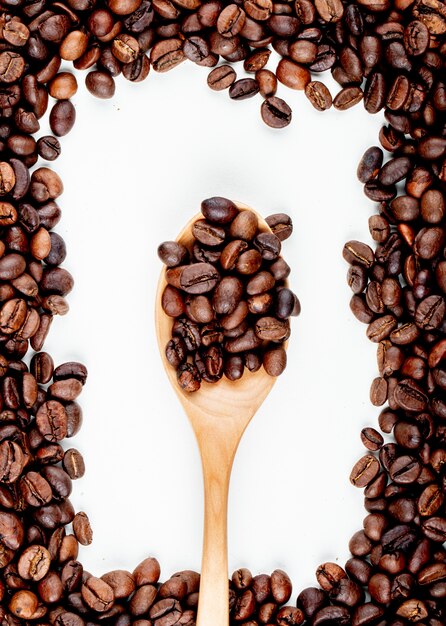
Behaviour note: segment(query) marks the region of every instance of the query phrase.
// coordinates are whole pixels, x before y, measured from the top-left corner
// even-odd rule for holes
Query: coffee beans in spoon
[[[162,307],[167,316],[173,317],[172,336],[166,347],[166,359],[177,370],[178,382],[182,389],[188,392],[196,392],[203,382],[216,383],[224,376],[233,381],[240,379],[246,368],[253,373],[263,366],[268,375],[278,376],[285,370],[287,360],[284,344],[291,335],[289,317],[300,314],[299,300],[286,284],[290,269],[281,256],[282,243],[292,232],[292,219],[284,214],[273,215],[266,219],[270,229],[266,231],[260,227],[257,215],[249,209],[240,209],[230,200],[219,196],[203,200],[201,207],[202,217],[192,224],[192,243],[189,249],[175,241],[163,242],[158,249],[159,257],[166,266],[166,287],[162,295]]]

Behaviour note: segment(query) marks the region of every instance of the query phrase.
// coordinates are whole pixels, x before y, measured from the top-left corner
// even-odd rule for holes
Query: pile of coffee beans
[[[305,623],[315,626],[443,626],[446,622],[446,302],[445,200],[446,186],[446,4],[440,0],[302,0],[275,2],[268,0],[69,0],[0,0],[0,611],[3,626],[34,622],[52,626],[131,626],[194,626],[198,596],[198,574],[183,571],[161,585],[158,563],[150,558],[132,572],[111,572],[98,579],[85,572],[77,559],[78,545],[91,543],[92,533],[86,513],[76,513],[70,503],[71,481],[85,472],[81,453],[63,446],[64,439],[77,433],[83,417],[77,399],[87,376],[83,365],[68,362],[55,368],[52,357],[42,350],[54,316],[68,313],[67,295],[74,284],[71,275],[61,267],[67,253],[62,238],[53,230],[61,216],[58,199],[64,189],[60,177],[44,164],[29,172],[39,158],[52,162],[61,152],[60,138],[72,129],[77,115],[71,100],[78,88],[77,78],[61,64],[72,62],[76,70],[87,69],[87,90],[101,98],[113,97],[118,74],[133,82],[146,78],[150,69],[163,73],[187,59],[211,69],[207,82],[213,90],[227,90],[231,99],[240,101],[260,93],[262,119],[273,128],[288,126],[292,110],[276,93],[278,83],[304,92],[316,110],[345,110],[361,101],[369,113],[385,112],[378,145],[367,150],[357,171],[368,198],[379,204],[369,223],[373,247],[354,240],[345,245],[352,312],[367,325],[367,336],[378,345],[378,376],[371,385],[371,403],[383,407],[377,428],[370,426],[360,433],[367,452],[352,468],[351,483],[364,489],[367,517],[349,545],[352,556],[343,567],[325,562],[317,571],[318,586],[303,590],[294,601],[288,576],[280,571],[253,577],[248,570],[238,570],[229,585],[232,624],[293,626]],[[341,87],[334,97],[317,76],[327,70]],[[49,119],[52,135],[35,137],[52,98]],[[267,68],[273,48],[282,58],[273,70]],[[29,347],[34,351],[29,366],[27,358]],[[219,223],[209,230],[219,232]]]
[[[300,305],[298,299],[285,283],[291,269],[281,256],[281,242],[290,236],[292,229],[292,219],[286,214],[275,214],[266,219],[271,230],[261,230],[256,213],[250,210],[239,210],[232,201],[221,197],[213,197],[203,201],[201,205],[202,219],[197,219],[192,226],[192,241],[189,247],[174,241],[163,242],[158,249],[158,255],[166,266],[165,278],[167,282],[161,302],[164,313],[175,319],[172,329],[172,339],[168,342],[165,352],[167,360],[177,371],[178,382],[183,391],[192,392],[199,390],[202,381],[216,384],[224,375],[231,381],[239,380],[243,375],[245,368],[254,373],[263,366],[268,375],[279,376],[286,367],[286,351],[284,345],[290,335],[289,317],[300,313]]]

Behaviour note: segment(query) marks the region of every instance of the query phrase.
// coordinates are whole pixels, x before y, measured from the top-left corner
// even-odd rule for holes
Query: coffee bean
[[[212,70],[209,74],[207,80],[208,86],[215,91],[221,91],[226,89],[230,87],[235,81],[237,77],[236,73],[232,67],[228,65],[222,65]]]
[[[332,97],[327,87],[322,83],[318,81],[310,81],[305,88],[305,94],[308,99],[314,108],[319,111],[324,111],[328,109],[332,106]]]
[[[178,383],[183,390],[189,392],[193,392],[197,391],[200,387],[200,382],[201,378],[197,369],[195,366],[189,363],[183,363],[178,367],[177,372]]]
[[[223,9],[218,18],[217,23],[217,29],[220,34],[226,37],[234,37],[241,31],[245,22],[246,15],[243,9],[236,4],[229,4]]]
[[[163,242],[158,248],[158,255],[162,262],[168,267],[175,267],[184,263],[188,258],[188,252],[186,247],[176,242]]]
[[[76,111],[70,100],[59,100],[52,109],[50,113],[50,126],[53,133],[58,137],[65,136],[73,128],[76,118]]]
[[[315,6],[318,13],[323,20],[327,22],[336,22],[340,20],[344,12],[344,8],[340,0],[315,0]]]
[[[215,224],[222,224],[222,225],[230,223],[236,216],[239,212],[235,204],[231,201],[225,198],[218,197],[215,197],[204,200],[201,204],[201,210],[205,219]]]
[[[373,252],[369,246],[360,242],[356,241],[350,241],[345,244],[343,252],[343,257],[348,263],[361,265],[367,268],[369,268],[373,265],[374,261],[374,256]]]
[[[197,220],[192,227],[192,233],[197,240],[204,245],[212,247],[213,246],[218,246],[224,242],[226,234],[223,228],[209,223],[205,220]]]
[[[269,97],[261,104],[261,115],[264,122],[269,126],[273,128],[284,128],[290,124],[292,117],[292,112],[289,106],[282,99],[275,97]]]
[[[350,481],[353,485],[361,488],[365,487],[375,478],[379,471],[379,463],[375,457],[370,455],[366,455],[359,460],[355,465],[350,475]]]
[[[304,90],[312,78],[308,69],[290,60],[282,59],[279,63],[276,72],[277,79],[286,86],[293,89]]]
[[[259,86],[259,91],[261,95],[265,98],[269,98],[273,97],[276,93],[277,89],[277,78],[275,74],[269,70],[265,69],[260,69],[255,73],[255,78]]]
[[[80,544],[86,546],[92,544],[93,535],[89,520],[87,515],[83,512],[78,512],[75,516],[73,520],[73,530],[76,538]]]
[[[394,395],[395,400],[400,407],[408,411],[421,412],[427,407],[427,400],[425,395],[418,385],[410,379],[406,379],[401,381],[396,387]]]
[[[91,71],[86,78],[86,87],[91,94],[102,99],[108,99],[114,96],[115,90],[115,83],[113,77],[109,73],[102,71]]]
[[[263,365],[266,372],[271,376],[277,376],[281,375],[286,367],[287,360],[286,351],[282,348],[277,348],[268,351],[264,353],[263,360]],[[286,602],[288,600],[284,600],[280,603]]]
[[[363,99],[364,95],[361,88],[352,86],[353,87],[346,87],[339,92],[333,100],[333,106],[339,110],[344,111],[356,105]]]
[[[45,577],[49,570],[51,559],[49,552],[45,547],[37,545],[33,545],[24,550],[18,562],[18,571],[20,576],[25,580],[40,581]]]
[[[77,449],[71,448],[65,452],[63,459],[63,466],[69,477],[73,480],[83,477],[85,470],[85,466],[83,458],[81,454]]]
[[[211,265],[207,263],[196,263],[189,266],[186,266],[181,274],[180,281],[181,288],[188,293],[193,294],[199,294],[211,291],[216,285],[220,277],[218,271]]]
[[[378,174],[381,168],[383,160],[383,153],[381,149],[377,147],[372,147],[365,152],[358,166],[357,175],[361,183],[366,183],[375,178]]]
[[[367,449],[372,451],[376,451],[380,449],[384,442],[383,438],[379,432],[372,428],[364,428],[361,432],[361,439],[364,445]]]
[[[113,590],[106,582],[98,578],[90,576],[82,586],[81,591],[84,602],[95,612],[102,613],[110,609],[114,600]]]
[[[259,86],[256,80],[251,78],[237,79],[229,88],[229,95],[231,99],[236,100],[244,100],[252,97],[256,95],[259,91]]]
[[[60,441],[67,436],[67,414],[62,404],[55,400],[50,400],[42,404],[36,415],[36,424],[40,432],[44,438],[51,442],[55,442]]]

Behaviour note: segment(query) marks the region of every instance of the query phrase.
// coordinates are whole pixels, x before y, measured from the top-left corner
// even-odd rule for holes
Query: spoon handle
[[[229,626],[229,594],[228,571],[227,542],[227,517],[229,484],[232,465],[235,452],[231,442],[215,433],[210,432],[202,433],[198,436],[203,469],[205,506],[204,511],[204,534],[200,590],[197,620],[197,626]]]

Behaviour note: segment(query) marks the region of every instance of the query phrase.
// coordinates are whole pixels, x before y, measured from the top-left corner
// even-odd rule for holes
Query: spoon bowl
[[[176,371],[168,362],[165,355],[165,346],[171,338],[173,320],[164,313],[160,300],[167,284],[164,268],[159,281],[156,302],[156,332],[162,361],[169,379],[188,417],[194,431],[201,455],[204,483],[205,509],[203,552],[197,626],[229,626],[229,600],[227,546],[227,508],[230,477],[234,458],[240,441],[247,426],[274,386],[276,378],[269,376],[263,368],[253,374],[246,369],[241,379],[233,382],[224,377],[215,384],[203,383],[197,392],[189,393],[181,389],[177,381]],[[178,236],[177,241],[190,249],[193,242],[192,227],[196,220],[203,218],[199,214],[192,218]],[[270,227],[254,210],[258,218],[260,232],[271,232]],[[245,205],[236,203],[239,210],[253,210]]]

